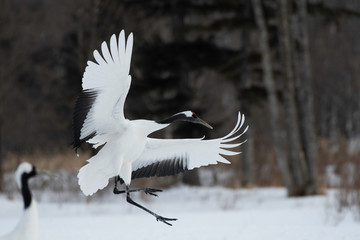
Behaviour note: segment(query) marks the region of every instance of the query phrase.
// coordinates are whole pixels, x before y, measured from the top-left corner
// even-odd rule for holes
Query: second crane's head
[[[158,121],[158,123],[165,124],[169,124],[176,121],[185,121],[200,124],[208,128],[212,129],[214,128],[203,120],[198,117],[194,112],[190,111],[184,111],[176,114],[175,114],[169,118],[165,119],[161,121]]]
[[[18,167],[15,173],[15,179],[17,184],[21,191],[23,197],[25,210],[26,209],[31,206],[32,198],[31,193],[28,182],[29,180],[30,179],[38,175],[46,175],[54,178],[57,176],[49,171],[41,169],[38,169],[33,165],[27,162],[22,162]]]
[[[35,167],[31,164],[27,162],[22,162],[18,167],[15,174],[15,178],[18,186],[20,189],[24,186],[25,182],[27,183],[28,179],[29,179],[36,176],[37,175],[37,171]]]

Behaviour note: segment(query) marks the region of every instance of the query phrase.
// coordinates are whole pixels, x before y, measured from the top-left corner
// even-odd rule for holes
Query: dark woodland
[[[349,163],[358,168],[360,153],[360,79],[360,34],[360,1],[320,0],[224,0],[174,0],[170,1],[150,0],[93,0],[87,1],[3,0],[0,9],[0,143],[0,173],[14,170],[15,161],[21,162],[24,156],[38,154],[46,156],[58,155],[71,150],[72,134],[72,113],[77,96],[81,91],[81,79],[88,60],[93,60],[92,51],[99,48],[103,41],[109,41],[111,35],[125,29],[126,36],[132,31],[134,35],[134,48],[131,66],[132,84],[125,106],[125,115],[130,119],[141,118],[159,120],[180,111],[191,110],[215,127],[211,130],[189,124],[177,124],[157,135],[164,137],[220,137],[234,126],[238,110],[245,114],[250,128],[246,136],[248,141],[242,148],[241,159],[232,159],[233,165],[223,167],[228,171],[236,169],[232,186],[277,185],[286,186],[289,196],[317,195],[326,184],[324,177],[326,166],[334,164],[338,172],[344,174],[342,167]],[[181,180],[190,184],[200,184],[199,174],[196,170],[182,176]],[[79,161],[78,165],[84,164],[74,155],[70,158],[66,156],[56,168],[62,168],[74,161]],[[80,151],[87,152],[92,151],[85,146]]]

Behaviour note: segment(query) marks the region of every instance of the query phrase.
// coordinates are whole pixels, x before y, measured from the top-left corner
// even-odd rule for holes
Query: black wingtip
[[[79,95],[76,101],[73,116],[73,134],[74,140],[72,144],[74,148],[79,148],[82,143],[93,137],[95,133],[93,133],[86,137],[82,139],[80,138],[81,134],[81,130],[88,114],[93,104],[96,99],[98,93],[94,90],[83,90]]]

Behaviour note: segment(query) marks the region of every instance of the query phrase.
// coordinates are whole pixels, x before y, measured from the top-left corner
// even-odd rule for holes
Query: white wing
[[[97,135],[109,134],[112,131],[121,130],[121,125],[125,123],[125,119],[123,111],[125,99],[129,90],[131,82],[131,77],[129,73],[133,42],[133,38],[132,34],[129,35],[125,47],[125,34],[123,29],[119,35],[118,42],[115,35],[112,35],[110,41],[110,51],[105,41],[102,43],[101,48],[102,57],[96,49],[93,54],[96,62],[89,61],[84,73],[82,81],[83,90],[76,103],[73,121],[74,139],[74,147],[78,147],[83,142]],[[102,144],[96,141],[97,144]]]
[[[132,179],[136,178],[156,176],[166,176],[171,175],[188,170],[212,164],[217,164],[218,162],[231,163],[222,156],[233,156],[241,153],[230,150],[239,146],[247,140],[240,142],[236,141],[247,131],[248,127],[243,130],[241,134],[237,134],[243,125],[245,120],[245,117],[239,113],[237,123],[234,129],[229,134],[224,137],[210,140],[198,139],[159,139],[147,138],[147,141],[145,149],[140,157],[132,163]]]

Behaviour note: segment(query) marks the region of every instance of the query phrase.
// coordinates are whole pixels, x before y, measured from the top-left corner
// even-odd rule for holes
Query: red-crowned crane
[[[177,220],[172,218],[165,218],[147,209],[130,199],[130,193],[140,191],[156,196],[155,192],[162,191],[148,188],[142,189],[128,189],[132,179],[145,177],[173,175],[188,170],[220,162],[231,163],[222,156],[232,156],[240,153],[230,150],[239,146],[244,142],[238,142],[239,137],[248,129],[239,132],[245,121],[244,115],[238,114],[238,120],[234,129],[225,137],[207,140],[203,139],[158,139],[147,137],[152,133],[168,126],[175,121],[186,121],[201,124],[212,129],[212,127],[191,111],[181,112],[161,121],[143,120],[127,120],[124,115],[124,102],[130,88],[131,78],[129,74],[133,43],[133,34],[129,35],[125,42],[125,32],[121,31],[117,40],[115,35],[111,36],[109,48],[105,41],[101,46],[102,57],[96,49],[93,54],[96,62],[88,61],[82,80],[82,90],[76,102],[73,119],[73,125],[74,139],[73,146],[76,150],[85,140],[95,148],[103,146],[96,155],[89,159],[87,164],[81,168],[78,174],[78,181],[82,192],[86,195],[91,195],[107,186],[110,178],[115,177],[114,194],[126,193],[128,202],[150,213],[158,220],[170,225],[169,221]],[[127,189],[120,191],[117,187],[118,182],[125,183]]]
[[[56,176],[47,170],[38,169],[33,165],[27,162],[22,162],[18,167],[15,173],[15,179],[18,186],[21,192],[23,198],[24,204],[24,211],[22,217],[17,225],[13,231],[6,235],[0,238],[0,240],[38,240],[38,214],[37,205],[35,200],[32,196],[29,186],[28,181],[32,178],[38,175],[44,174],[50,176]]]

